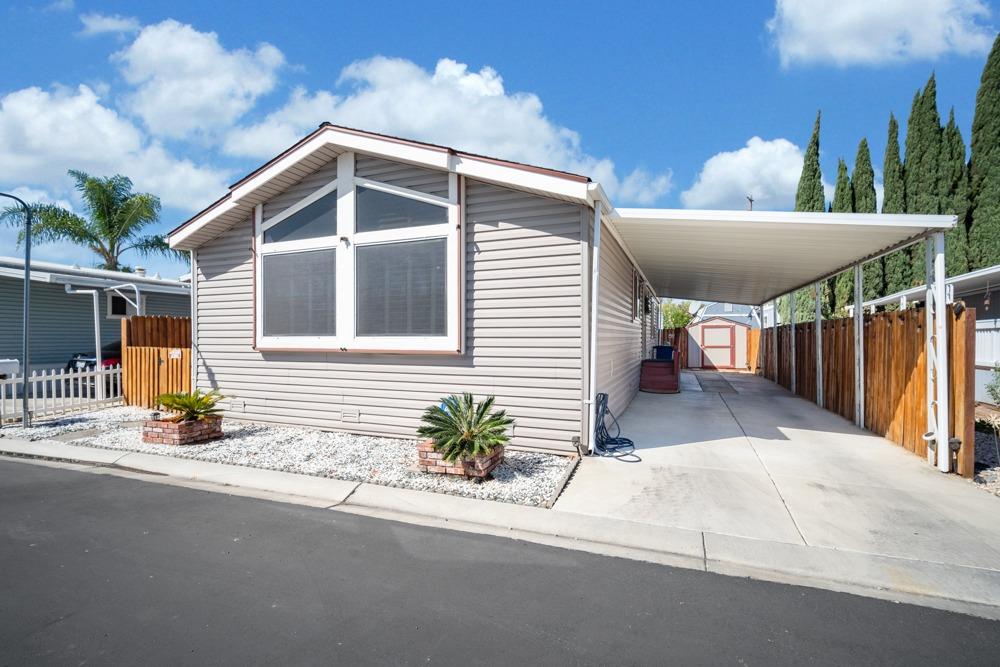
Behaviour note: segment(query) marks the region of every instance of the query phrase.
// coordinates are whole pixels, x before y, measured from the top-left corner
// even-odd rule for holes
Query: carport
[[[820,562],[838,570],[837,579],[849,583],[864,580],[871,563],[912,563],[935,576],[956,581],[952,568],[994,576],[1000,545],[1000,529],[995,520],[997,499],[955,475],[943,475],[933,466],[883,438],[842,417],[794,394],[767,378],[743,372],[683,372],[680,394],[638,393],[619,419],[622,434],[636,441],[635,456],[630,459],[594,456],[584,458],[555,505],[556,510],[630,521],[654,534],[659,530],[698,531],[707,569],[713,556],[755,564],[778,559],[794,568]],[[946,346],[943,311],[944,297],[943,233],[955,224],[951,217],[652,210],[619,210],[609,215],[603,230],[625,246],[659,296],[760,305],[854,267],[860,290],[860,263],[926,238],[930,335],[925,342],[931,357]],[[939,449],[947,449],[948,413],[936,388],[926,396],[931,405],[929,430]],[[934,374],[947,375],[939,363]],[[859,392],[880,389],[861,385]],[[898,579],[883,585],[902,586]]]
[[[948,381],[937,382],[937,377],[948,378],[948,345],[945,303],[944,232],[956,225],[955,216],[650,209],[616,209],[605,220],[660,297],[757,305],[771,302],[776,307],[778,298],[808,287],[819,293],[821,282],[844,271],[853,269],[855,302],[862,302],[862,264],[925,239],[926,307],[925,345],[927,352],[927,441],[937,452],[935,463],[943,472],[950,470]],[[863,312],[854,310],[854,423],[864,428],[865,385],[864,376]],[[791,335],[792,390],[795,394],[795,308],[791,308]],[[816,354],[816,403],[823,404],[823,368]],[[815,320],[822,320],[820,302],[815,299]],[[771,335],[772,353],[777,358],[777,336]],[[822,339],[817,326],[815,345],[821,351]]]

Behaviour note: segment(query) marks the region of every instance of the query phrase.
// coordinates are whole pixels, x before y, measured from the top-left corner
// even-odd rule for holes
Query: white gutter
[[[98,399],[104,399],[104,382],[102,377],[99,372],[103,370],[102,359],[100,321],[100,291],[93,289],[76,289],[67,284],[64,290],[69,294],[91,294],[93,298],[94,318],[94,328],[96,352],[95,355],[95,379],[94,381]]]
[[[592,454],[595,449],[595,436],[597,424],[596,405],[597,384],[598,336],[598,317],[600,274],[601,220],[601,210],[602,206],[599,201],[595,201],[594,206],[593,239],[592,243],[593,251],[591,262],[591,295],[589,358],[588,365],[588,398],[587,402],[588,414],[588,451]]]

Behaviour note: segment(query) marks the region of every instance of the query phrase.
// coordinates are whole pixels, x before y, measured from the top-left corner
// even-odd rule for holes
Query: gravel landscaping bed
[[[25,437],[23,429],[3,429],[7,436],[36,440],[48,439],[72,430],[102,429],[101,434],[87,434],[66,444],[148,453],[407,488],[541,507],[551,498],[571,464],[568,457],[507,450],[504,461],[493,471],[493,479],[479,483],[455,476],[423,473],[416,470],[416,440],[366,436],[225,420],[223,424],[225,438],[203,444],[178,446],[142,443],[140,429],[134,422],[148,417],[151,411],[132,408],[113,408],[49,423],[40,423]]]
[[[0,437],[7,437],[33,441],[51,439],[71,432],[95,429],[107,430],[118,428],[124,425],[148,419],[152,413],[149,409],[127,406],[120,406],[35,421],[30,429],[26,430],[18,424],[3,427],[0,431]]]

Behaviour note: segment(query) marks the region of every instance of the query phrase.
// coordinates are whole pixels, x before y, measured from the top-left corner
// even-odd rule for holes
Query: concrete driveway
[[[554,509],[786,544],[812,546],[1000,571],[1000,501],[957,476],[942,474],[911,453],[754,375],[738,373],[685,373],[680,395],[639,394],[620,420],[623,435],[635,440],[641,461],[630,463],[609,458],[585,458]]]

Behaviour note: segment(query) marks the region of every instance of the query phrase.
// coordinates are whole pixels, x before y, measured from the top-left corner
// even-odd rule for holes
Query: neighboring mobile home
[[[93,293],[71,293],[66,290],[98,290],[98,319],[102,347],[121,340],[121,319],[136,312],[134,305],[137,291],[145,314],[190,316],[190,286],[186,283],[146,275],[142,272],[123,272],[86,268],[41,261],[32,261],[31,276],[31,370],[62,369],[75,353],[95,354],[95,318]],[[24,259],[0,256],[0,359],[17,359],[23,367],[22,350]]]
[[[480,396],[491,394],[516,420],[513,445],[563,452],[589,446],[596,392],[607,392],[611,411],[621,414],[638,390],[640,365],[656,341],[659,325],[658,292],[681,298],[760,304],[892,244],[954,224],[952,220],[895,216],[849,216],[832,214],[615,209],[600,185],[584,176],[326,124],[236,183],[218,200],[170,233],[171,247],[192,252],[193,376],[197,388],[218,388],[228,399],[227,416],[356,432],[413,437],[424,409],[447,394],[468,390]],[[802,247],[794,265],[775,272],[774,263],[789,259],[773,250],[794,236]]]

